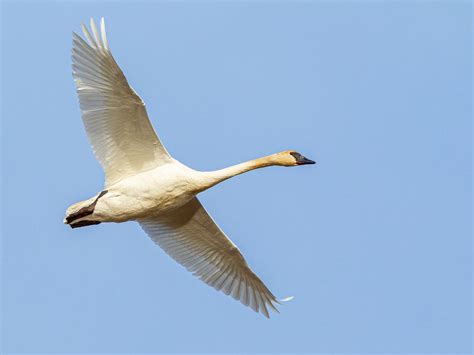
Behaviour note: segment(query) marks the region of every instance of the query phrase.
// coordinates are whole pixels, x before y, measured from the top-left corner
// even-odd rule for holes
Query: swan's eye
[[[296,152],[290,152],[290,153],[295,159],[297,162],[300,158],[301,160],[302,155],[300,153]]]

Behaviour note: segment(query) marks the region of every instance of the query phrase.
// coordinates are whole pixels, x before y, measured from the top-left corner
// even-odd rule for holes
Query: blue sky
[[[472,250],[471,246],[472,22],[470,1],[278,2],[144,2],[135,3],[53,2],[2,3],[2,279],[1,288],[2,348],[3,352],[349,352],[471,352]],[[295,300],[280,307],[281,313],[268,320],[199,282],[154,245],[135,223],[107,224],[74,230],[62,224],[65,208],[74,202],[91,196],[102,188],[103,174],[85,138],[70,68],[71,33],[91,17],[106,16],[109,43],[120,66],[146,103],[153,125],[171,154],[194,169],[215,169],[285,149],[296,149],[319,164],[294,169],[268,168],[237,177],[201,195],[203,204],[246,256],[249,263],[277,296],[295,295]]]

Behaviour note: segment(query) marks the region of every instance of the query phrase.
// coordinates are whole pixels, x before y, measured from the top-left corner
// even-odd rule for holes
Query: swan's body
[[[200,182],[200,173],[176,161],[146,172],[140,173],[120,181],[108,188],[103,196],[99,198],[92,214],[76,220],[94,220],[100,222],[122,222],[134,220],[170,210],[182,206],[196,195]],[[68,213],[69,215],[75,209],[89,205],[98,197],[96,196],[73,207]]]
[[[105,189],[88,200],[77,203],[68,208],[64,222],[74,228],[106,222],[138,221],[147,234],[171,256],[206,283],[228,294],[268,316],[267,305],[276,310],[273,303],[279,302],[248,266],[237,247],[225,235],[214,222],[196,198],[197,194],[229,178],[251,170],[273,165],[292,166],[315,163],[294,151],[286,151],[211,172],[195,171],[172,158],[161,143],[148,118],[144,103],[129,85],[110,52],[105,33],[105,25],[102,18],[100,36],[95,24],[91,19],[92,36],[83,25],[84,34],[90,44],[74,33],[73,52],[73,70],[79,96],[84,124],[96,156],[103,167],[106,175]]]

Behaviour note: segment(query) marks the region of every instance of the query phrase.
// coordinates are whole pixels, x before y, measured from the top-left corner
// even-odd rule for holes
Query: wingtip
[[[290,296],[277,300],[280,302],[278,303],[283,303],[288,302],[294,299],[294,296]]]

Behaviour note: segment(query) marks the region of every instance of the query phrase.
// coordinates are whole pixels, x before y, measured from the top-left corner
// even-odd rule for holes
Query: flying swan
[[[104,18],[100,23],[100,34],[93,19],[89,22],[93,34],[82,23],[82,30],[87,42],[73,32],[72,65],[84,125],[95,155],[105,172],[105,189],[88,200],[76,203],[68,208],[64,222],[73,228],[82,227],[107,222],[137,221],[152,240],[174,259],[207,284],[269,317],[267,306],[278,312],[276,305],[279,301],[251,269],[235,244],[229,239],[208,214],[197,198],[197,194],[229,178],[252,170],[270,166],[296,166],[315,163],[293,150],[281,152],[216,171],[206,172],[193,170],[171,157],[157,136],[147,115],[145,104],[127,81],[122,71],[112,56],[106,37]]]

